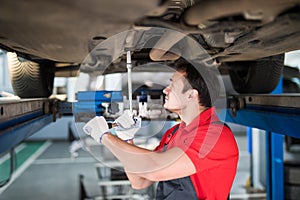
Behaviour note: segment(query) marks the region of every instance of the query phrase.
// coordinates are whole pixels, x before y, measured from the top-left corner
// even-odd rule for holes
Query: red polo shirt
[[[190,176],[193,186],[198,197],[198,199],[226,199],[229,193],[236,173],[238,160],[238,148],[234,137],[230,129],[222,124],[216,114],[214,108],[209,108],[203,112],[197,117],[187,126],[183,122],[169,129],[164,135],[159,145],[156,149],[157,151],[161,151],[167,143],[167,150],[173,147],[179,147],[186,153],[193,163],[196,169],[196,173]],[[178,130],[172,136],[172,132],[177,126],[179,126]]]

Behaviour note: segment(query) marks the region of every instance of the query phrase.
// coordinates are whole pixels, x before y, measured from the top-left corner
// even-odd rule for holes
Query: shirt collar
[[[185,122],[183,122],[181,123],[179,129],[185,131],[189,132],[192,131],[197,128],[201,125],[207,125],[214,121],[218,121],[219,120],[215,112],[215,108],[214,107],[210,107],[212,108],[209,108],[200,113],[187,127]]]

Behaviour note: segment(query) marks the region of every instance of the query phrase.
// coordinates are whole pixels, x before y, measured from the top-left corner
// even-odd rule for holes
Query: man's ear
[[[193,99],[198,98],[198,91],[194,89],[191,89],[189,92],[189,96],[188,97],[189,99]]]

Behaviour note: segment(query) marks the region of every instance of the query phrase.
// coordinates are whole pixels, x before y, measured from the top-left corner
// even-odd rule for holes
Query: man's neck
[[[188,106],[182,113],[180,116],[181,120],[185,122],[186,126],[187,126],[197,117],[204,111],[208,108],[207,107],[201,106],[194,107],[192,106]]]

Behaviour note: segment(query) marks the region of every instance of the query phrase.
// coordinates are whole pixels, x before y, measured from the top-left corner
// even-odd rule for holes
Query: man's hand
[[[109,128],[107,123],[104,117],[102,116],[97,116],[95,117],[89,121],[87,123],[83,128],[84,132],[88,135],[89,135],[95,140],[99,143],[101,143],[101,139],[103,135],[104,134],[109,131]]]
[[[110,129],[112,133],[116,135],[121,139],[125,141],[127,141],[133,139],[136,132],[140,129],[141,125],[141,118],[137,117],[133,117],[132,113],[129,111],[125,111],[121,116],[117,118],[114,122],[117,126],[116,126],[111,129]]]
[[[121,126],[121,127],[126,129],[131,127],[131,126],[136,123],[135,122],[133,119],[133,115],[129,110],[125,110],[124,113],[115,120],[114,123],[118,125],[116,126]]]
[[[125,141],[127,141],[133,139],[138,130],[140,129],[141,125],[141,118],[139,117],[134,117],[132,120],[135,122],[132,124],[127,128],[123,128],[121,125],[113,127],[113,128],[108,131],[110,131],[115,135],[116,135],[121,139]]]
[[[101,143],[102,136],[106,133],[109,132],[123,140],[126,141],[133,139],[136,132],[140,129],[141,125],[141,118],[137,117],[133,117],[130,113],[125,111],[121,116],[117,118],[114,122],[116,126],[110,129],[109,128],[107,123],[104,117],[102,116],[97,116],[92,119],[89,121],[87,123],[83,128],[84,132],[88,135],[89,135],[95,140],[99,143]]]

